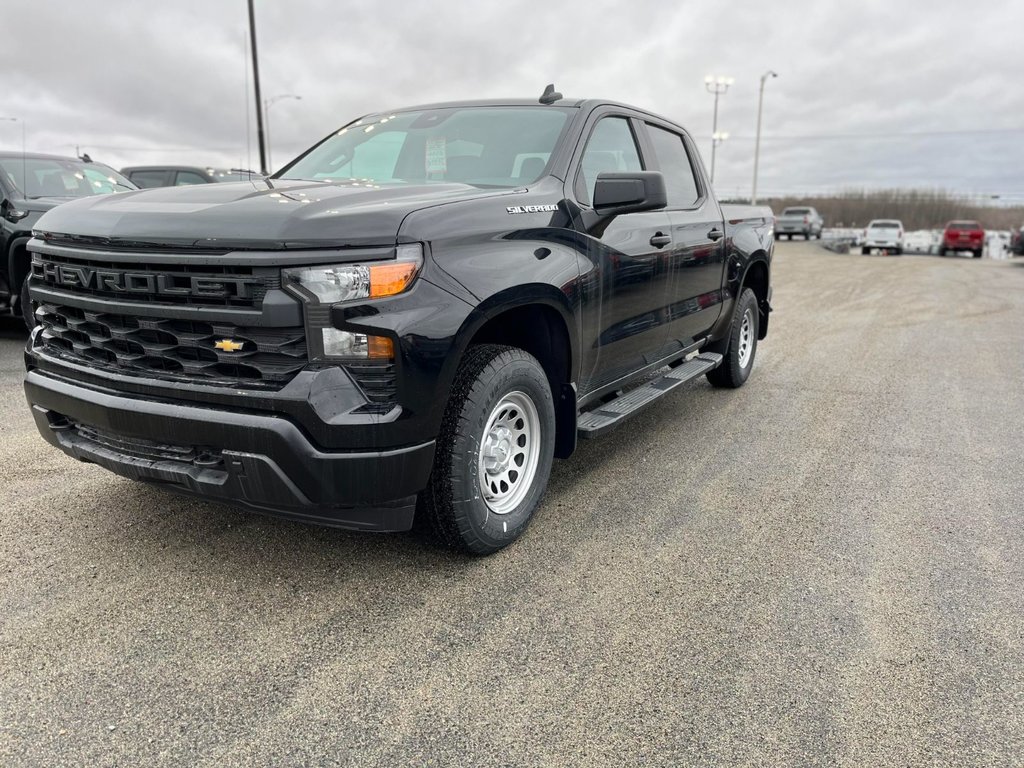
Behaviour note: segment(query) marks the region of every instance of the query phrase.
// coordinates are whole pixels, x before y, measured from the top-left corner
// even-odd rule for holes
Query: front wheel
[[[550,384],[539,362],[525,351],[508,346],[489,344],[471,346],[457,372],[437,442],[434,466],[427,489],[422,493],[419,513],[444,545],[474,555],[488,555],[512,543],[523,533],[541,501],[550,476],[555,440],[555,413]]]
[[[749,287],[742,291],[734,313],[733,321],[727,341],[729,346],[723,351],[724,359],[720,365],[706,374],[707,379],[713,386],[723,388],[737,388],[743,385],[749,377],[752,370],[757,347],[759,328],[759,311],[756,295]]]

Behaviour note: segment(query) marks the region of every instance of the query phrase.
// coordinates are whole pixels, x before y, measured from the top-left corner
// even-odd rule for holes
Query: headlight
[[[392,339],[384,336],[375,336],[343,330],[331,326],[330,306],[340,303],[393,296],[404,292],[411,286],[423,263],[423,249],[420,243],[397,246],[395,260],[374,262],[316,266],[282,270],[283,286],[304,301],[311,360],[336,359],[388,359],[394,356]]]
[[[362,264],[327,265],[283,270],[284,282],[306,300],[316,304],[327,305],[356,300],[387,297],[401,293],[411,285],[422,264],[422,247],[419,243],[397,246],[395,260]]]

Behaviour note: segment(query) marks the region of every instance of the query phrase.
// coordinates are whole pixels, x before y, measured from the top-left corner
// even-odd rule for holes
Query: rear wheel
[[[460,366],[454,382],[437,443],[434,467],[428,486],[421,497],[419,514],[442,544],[470,554],[483,555],[493,553],[515,541],[526,528],[542,498],[550,475],[555,439],[554,401],[546,374],[534,356],[514,347],[487,344],[472,346]]]
[[[862,247],[861,250],[862,255],[869,255],[870,253],[870,248],[866,247]]]
[[[983,253],[983,249],[978,249],[973,251],[973,258],[982,258]]]
[[[729,346],[723,351],[718,349],[724,356],[723,362],[716,368],[706,374],[708,380],[713,386],[723,388],[737,388],[743,385],[751,373],[756,353],[759,329],[759,310],[756,296],[751,288],[745,288],[742,292],[735,308],[732,326],[727,341]]]

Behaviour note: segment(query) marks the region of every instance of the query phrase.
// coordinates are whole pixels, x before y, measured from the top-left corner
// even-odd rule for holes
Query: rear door
[[[582,151],[576,156],[568,182],[569,194],[580,205],[581,251],[586,264],[581,265],[583,291],[587,292],[581,308],[583,358],[581,368],[581,395],[600,389],[663,358],[667,340],[666,315],[670,275],[666,256],[671,242],[669,215],[662,210],[631,213],[610,217],[597,215],[590,206],[599,173],[648,170],[651,160],[643,155],[638,137],[642,124],[626,111],[611,107],[596,111],[588,121]]]
[[[721,210],[701,172],[695,148],[688,137],[666,124],[649,121],[644,124],[645,139],[650,143],[650,153],[666,181],[672,242],[668,249],[669,285],[669,302],[667,311],[668,337],[679,348],[687,347],[706,336],[720,315],[723,299],[722,290],[725,260],[725,233]]]

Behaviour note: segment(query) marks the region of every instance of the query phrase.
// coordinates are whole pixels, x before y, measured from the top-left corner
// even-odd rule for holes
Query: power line
[[[1024,133],[1024,127],[1020,128],[990,129],[972,129],[936,131],[889,132],[867,133],[831,134],[777,135],[762,135],[762,141],[811,141],[879,139],[888,140],[927,137],[1014,134]],[[756,136],[732,136],[731,140],[748,141],[755,141]]]

